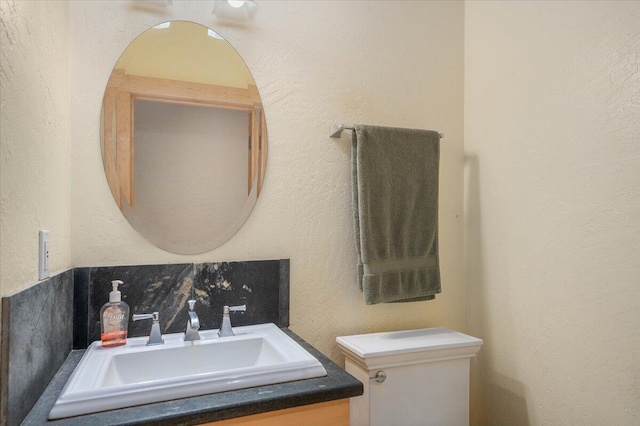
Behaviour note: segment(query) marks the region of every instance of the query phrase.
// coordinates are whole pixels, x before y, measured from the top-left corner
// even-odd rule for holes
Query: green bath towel
[[[439,148],[440,140],[438,132],[430,131],[359,125],[355,125],[352,146],[352,167],[355,237],[359,259],[358,270],[358,282],[364,294],[366,304],[421,301],[434,299],[436,294],[441,292],[438,252],[438,204]]]

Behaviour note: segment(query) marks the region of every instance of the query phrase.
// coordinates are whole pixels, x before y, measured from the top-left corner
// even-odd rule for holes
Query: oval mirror
[[[247,219],[260,193],[266,167],[267,133],[261,99],[250,71],[235,49],[212,29],[191,22],[173,21],[157,25],[141,34],[128,46],[115,65],[104,94],[101,119],[101,148],[104,168],[109,187],[118,206],[129,222],[141,235],[160,248],[179,254],[195,254],[212,250],[231,238]]]

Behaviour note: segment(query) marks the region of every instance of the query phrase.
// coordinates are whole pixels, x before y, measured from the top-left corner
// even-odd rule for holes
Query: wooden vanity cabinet
[[[344,399],[285,409],[268,412],[209,423],[204,424],[203,426],[298,426],[302,425],[309,426],[349,426],[349,398]]]

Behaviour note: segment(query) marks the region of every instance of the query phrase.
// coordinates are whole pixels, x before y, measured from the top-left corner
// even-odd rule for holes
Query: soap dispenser
[[[117,287],[124,283],[119,280],[112,280],[112,290],[109,294],[109,302],[104,304],[100,311],[101,327],[101,341],[103,347],[109,347],[118,346],[126,344],[129,315],[129,306],[121,300],[121,293]]]

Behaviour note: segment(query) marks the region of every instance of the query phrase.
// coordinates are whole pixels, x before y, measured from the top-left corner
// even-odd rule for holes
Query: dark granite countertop
[[[285,327],[283,330],[323,364],[327,372],[327,376],[323,377],[225,392],[125,408],[53,421],[47,421],[48,414],[74,369],[82,357],[84,350],[73,350],[21,425],[93,425],[194,425],[237,417],[363,395],[363,384],[353,377],[329,359]]]

